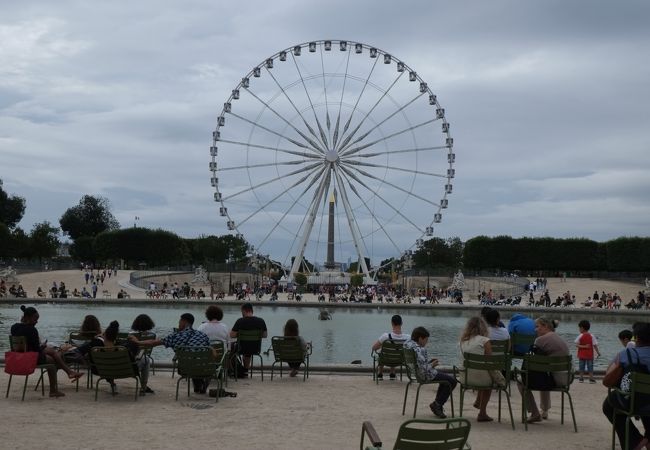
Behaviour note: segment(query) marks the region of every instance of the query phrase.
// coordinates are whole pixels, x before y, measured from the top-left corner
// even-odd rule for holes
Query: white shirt
[[[216,321],[204,322],[198,327],[198,331],[205,333],[209,338],[211,343],[219,340],[223,341],[227,350],[229,345],[230,339],[229,335],[230,335],[229,327],[222,322]]]

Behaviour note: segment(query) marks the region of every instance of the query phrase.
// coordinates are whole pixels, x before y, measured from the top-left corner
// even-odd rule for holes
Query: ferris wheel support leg
[[[362,247],[361,235],[353,218],[352,210],[350,206],[345,186],[339,172],[335,169],[334,171],[338,186],[341,193],[341,197],[348,222],[353,238],[354,243],[359,259],[359,263],[365,278],[370,279],[369,271],[366,262],[364,253]]]
[[[294,274],[300,271],[300,267],[302,263],[305,248],[313,227],[320,205],[322,199],[325,194],[326,187],[327,187],[331,178],[329,171],[322,179],[314,196],[313,203],[309,212],[307,222],[298,247],[298,251],[295,256],[289,276],[289,280],[293,280]]]

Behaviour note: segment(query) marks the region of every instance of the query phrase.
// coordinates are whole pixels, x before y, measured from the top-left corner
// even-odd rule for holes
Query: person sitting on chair
[[[638,322],[633,325],[633,333],[636,338],[635,348],[626,348],[619,352],[607,369],[603,381],[604,386],[615,388],[619,387],[624,373],[632,365],[637,365],[636,371],[650,373],[650,322]],[[622,448],[625,444],[625,435],[626,421],[624,415],[613,415],[614,408],[630,409],[630,396],[624,396],[620,392],[613,390],[608,395],[603,403],[602,408],[603,413],[611,423],[614,418],[614,428]],[[643,401],[643,395],[647,400],[647,395],[641,394],[636,394],[636,405],[635,410],[640,413],[642,423],[645,430],[645,436],[641,435],[633,420],[629,421],[629,448],[640,449],[648,448],[649,443],[648,434],[650,427],[650,408],[647,401]]]
[[[452,376],[441,372],[434,368],[440,363],[436,358],[429,358],[426,348],[430,334],[424,327],[416,327],[412,332],[411,339],[405,342],[404,348],[414,350],[416,355],[417,369],[421,378],[431,381],[444,381],[447,383],[440,383],[437,392],[435,400],[429,405],[435,416],[443,419],[447,417],[443,408],[444,403],[448,400],[457,384],[457,380]]]
[[[46,345],[48,344],[41,344],[38,332],[35,326],[38,322],[39,318],[39,314],[34,307],[25,307],[23,304],[20,309],[24,313],[20,323],[12,324],[11,331],[11,336],[20,337],[24,337],[26,346],[25,350],[29,352],[36,352],[39,354],[38,359],[38,364],[53,364],[47,369],[50,388],[50,397],[61,397],[66,395],[58,390],[57,377],[57,373],[58,369],[63,369],[67,374],[70,380],[75,381],[84,374],[72,370],[64,361],[61,354],[54,348]]]
[[[383,342],[387,340],[401,340],[405,341],[410,339],[410,335],[402,332],[402,317],[399,315],[393,315],[391,319],[391,324],[392,328],[391,332],[383,333],[372,346],[372,350],[378,353],[380,352]],[[379,380],[383,380],[383,365],[379,365],[377,369],[377,377]],[[395,371],[395,367],[391,367],[389,376],[391,380],[395,380],[396,376]]]
[[[246,303],[241,306],[242,317],[237,319],[230,332],[230,338],[237,338],[239,330],[245,331],[256,330],[260,330],[262,339],[267,337],[267,328],[264,319],[254,316],[252,303]],[[243,364],[246,371],[249,369],[251,360],[251,355],[260,353],[261,347],[261,339],[260,342],[248,342],[242,343],[242,347],[237,350],[239,354],[243,355]]]
[[[289,319],[286,323],[284,327],[284,337],[296,337],[300,344],[301,349],[306,353],[308,349],[308,345],[305,341],[299,334],[299,327],[297,321],[294,319]],[[301,364],[299,361],[294,363],[288,363],[291,369],[290,377],[294,377],[298,374],[298,370]]]
[[[141,346],[155,346],[162,345],[168,348],[175,348],[180,346],[187,347],[209,347],[210,341],[207,335],[201,331],[193,329],[194,317],[191,313],[185,313],[180,316],[178,331],[163,338],[158,338],[139,341],[136,335],[129,335],[128,339],[132,342]],[[206,393],[208,387],[202,378],[192,379],[195,393]]]

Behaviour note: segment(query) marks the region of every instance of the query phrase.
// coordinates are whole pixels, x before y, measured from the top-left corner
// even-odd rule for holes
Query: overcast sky
[[[1,1],[0,30],[0,176],[8,193],[26,197],[27,209],[20,226],[29,232],[34,223],[47,220],[56,225],[62,213],[86,194],[105,196],[123,227],[132,226],[136,215],[140,226],[169,229],[185,237],[228,233],[213,196],[208,168],[211,135],[224,101],[246,72],[277,51],[313,39],[347,39],[379,47],[409,63],[437,95],[452,126],[456,157],[454,191],[435,235],[465,239],[478,235],[584,237],[600,240],[632,235],[648,236],[650,212],[650,4],[646,1],[407,1],[249,2],[205,1],[143,2]],[[440,193],[421,193],[437,200]]]

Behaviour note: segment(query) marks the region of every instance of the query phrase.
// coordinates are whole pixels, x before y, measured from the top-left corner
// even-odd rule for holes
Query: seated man
[[[200,331],[193,329],[194,317],[191,313],[185,313],[180,316],[178,327],[178,331],[163,338],[159,338],[139,341],[135,335],[129,335],[129,340],[139,345],[148,346],[155,346],[162,345],[168,348],[175,348],[180,346],[189,347],[210,347],[210,341],[207,335]],[[192,379],[195,393],[206,393],[208,385],[203,378]]]
[[[447,381],[439,385],[435,399],[430,405],[430,407],[435,416],[443,419],[447,417],[444,411],[443,406],[450,396],[457,383],[456,379],[451,375],[443,373],[434,368],[439,364],[437,358],[430,359],[427,352],[426,348],[430,334],[424,327],[416,327],[411,334],[411,339],[405,342],[404,347],[407,349],[413,349],[416,355],[417,369],[420,377],[430,381]]]
[[[529,318],[522,314],[517,313],[512,316],[508,325],[508,331],[510,335],[515,334],[521,334],[525,335],[536,336],[535,323],[531,318]],[[517,356],[521,356],[529,352],[530,346],[526,344],[516,344],[513,348],[513,354]]]
[[[402,317],[399,315],[393,315],[391,319],[391,324],[392,328],[391,332],[383,333],[372,346],[372,350],[380,354],[380,352],[383,342],[387,340],[400,340],[405,341],[410,339],[410,334],[402,334]],[[378,380],[383,380],[383,365],[379,365],[377,369],[377,376]],[[390,379],[393,380],[396,378],[395,367],[390,367]]]
[[[230,337],[236,339],[240,330],[260,330],[262,333],[262,338],[267,338],[267,327],[264,320],[253,315],[253,307],[251,303],[246,303],[241,306],[242,317],[237,320],[230,331]],[[243,356],[243,364],[246,371],[249,369],[251,360],[251,355],[260,353],[261,349],[261,340],[258,342],[250,342],[242,343],[242,347],[238,348],[237,352]]]

